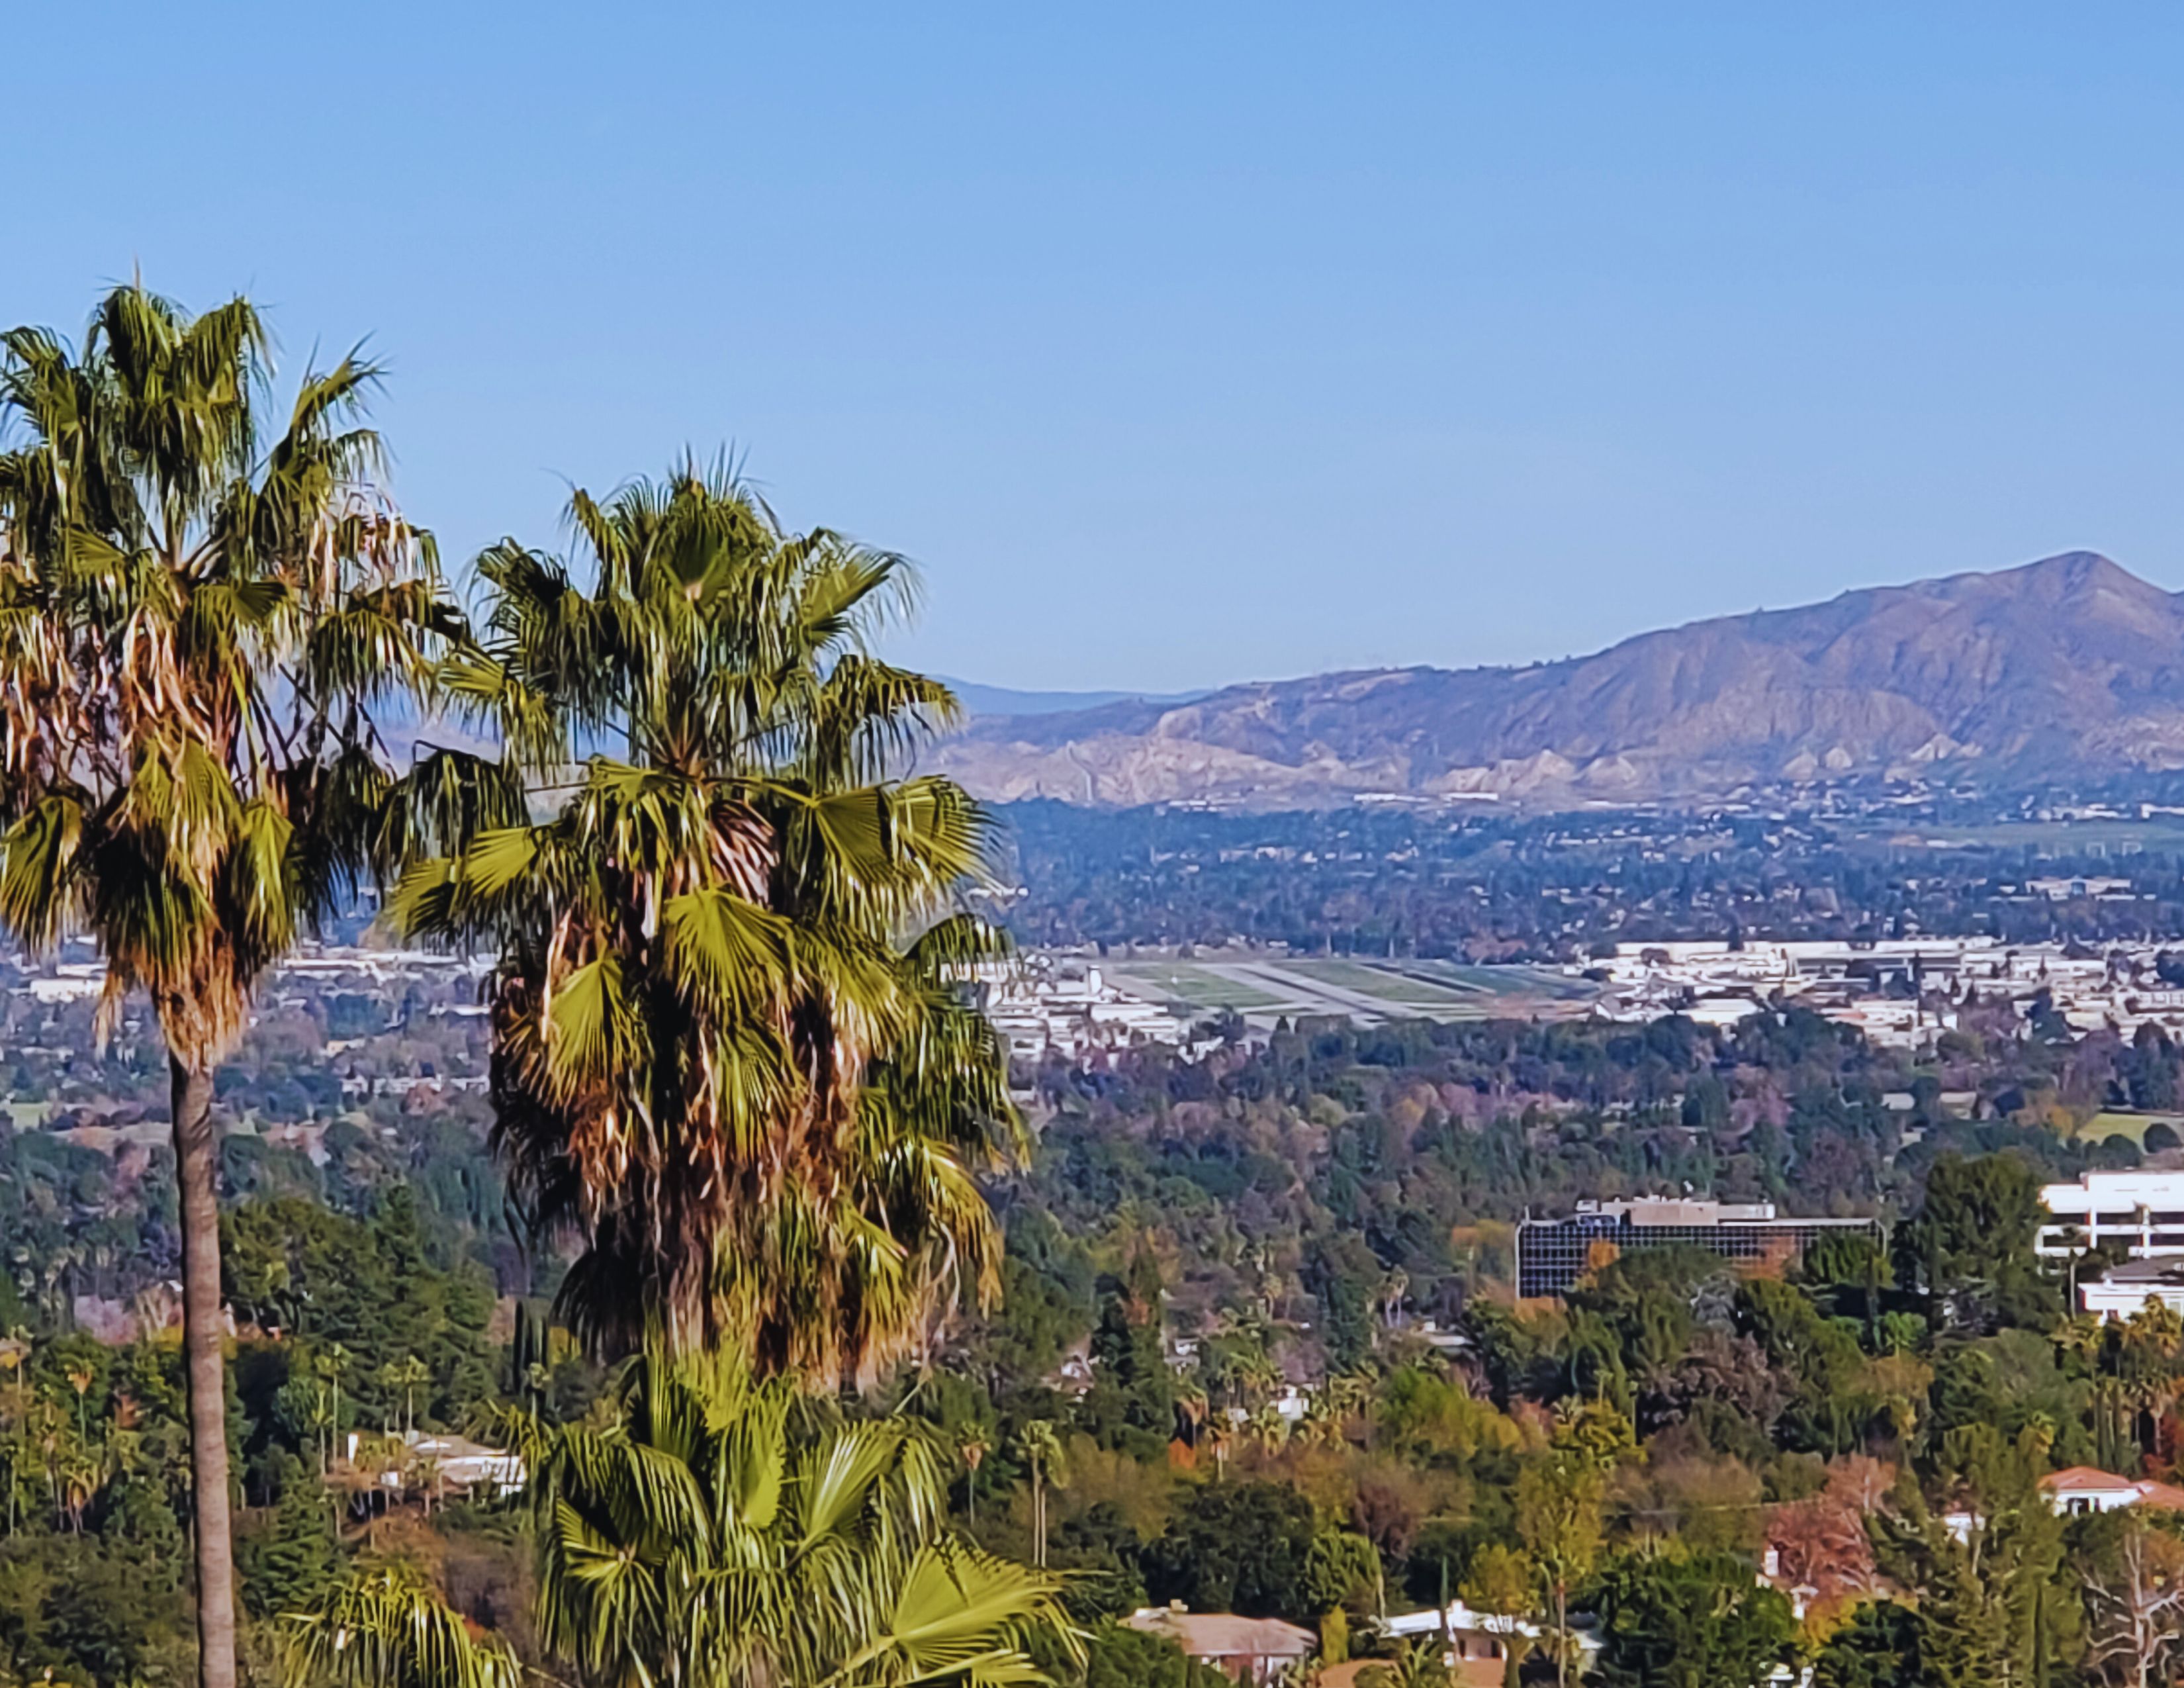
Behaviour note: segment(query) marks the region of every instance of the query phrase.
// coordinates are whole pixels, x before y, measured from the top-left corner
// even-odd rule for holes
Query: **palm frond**
[[[498,1640],[475,1638],[462,1620],[413,1576],[398,1569],[385,1569],[351,1578],[336,1585],[314,1608],[283,1618],[282,1678],[286,1688],[516,1688],[521,1673],[513,1654]]]

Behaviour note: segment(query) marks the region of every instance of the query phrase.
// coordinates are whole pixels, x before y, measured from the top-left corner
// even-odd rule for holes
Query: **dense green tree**
[[[1175,1432],[1174,1375],[1167,1361],[1161,1317],[1162,1292],[1156,1268],[1150,1270],[1150,1254],[1140,1251],[1141,1265],[1133,1266],[1130,1282],[1106,1296],[1090,1343],[1095,1384],[1083,1407],[1088,1428],[1107,1430],[1103,1440],[1114,1446],[1123,1432],[1134,1433],[1135,1449],[1146,1457],[1156,1457]]]
[[[315,1486],[298,1484],[285,1489],[268,1519],[240,1536],[237,1551],[245,1608],[261,1622],[304,1609],[320,1599],[334,1580],[338,1555],[334,1515],[334,1497]]]
[[[1355,1531],[1323,1527],[1315,1533],[1307,1554],[1306,1568],[1306,1611],[1318,1615],[1345,1608],[1376,1615],[1384,1603],[1384,1569],[1379,1551],[1371,1540]]]
[[[1591,1679],[1603,1688],[1756,1688],[1796,1657],[1797,1625],[1787,1596],[1758,1580],[1751,1565],[1731,1554],[1669,1551],[1623,1555],[1602,1575],[1598,1598],[1602,1650]]]
[[[1305,1618],[1318,1615],[1312,1579],[1312,1552],[1319,1525],[1311,1501],[1287,1485],[1257,1481],[1204,1485],[1190,1491],[1162,1536],[1147,1546],[1144,1563],[1147,1591],[1156,1604],[1179,1599],[1194,1610]]]
[[[1927,1176],[1923,1202],[1894,1251],[1900,1267],[1926,1297],[1929,1320],[1935,1329],[1991,1329],[2002,1323],[2043,1327],[2061,1310],[2056,1284],[2034,1251],[2037,1231],[2048,1217],[2039,1198],[2039,1180],[2031,1167],[2012,1156],[1992,1155],[1970,1160],[1947,1154],[1936,1161]]]
[[[383,1195],[370,1218],[359,1220],[292,1197],[243,1204],[226,1216],[226,1267],[231,1305],[247,1319],[297,1340],[274,1349],[265,1366],[241,1380],[247,1407],[262,1412],[270,1397],[281,1392],[292,1430],[298,1414],[311,1412],[315,1386],[309,1361],[337,1345],[349,1357],[341,1378],[345,1407],[361,1424],[387,1426],[420,1414],[432,1425],[459,1423],[494,1394],[493,1368],[485,1338],[495,1298],[478,1267],[465,1263],[451,1273],[437,1270],[424,1257],[415,1205],[406,1189]]]
[[[1320,1304],[1322,1335],[1332,1365],[1338,1370],[1352,1370],[1368,1357],[1373,1345],[1374,1313],[1384,1271],[1369,1248],[1354,1234],[1339,1233],[1317,1242],[1308,1262],[1305,1284]]]
[[[1814,1688],[1903,1688],[1904,1685],[1935,1681],[1925,1665],[1922,1652],[1925,1626],[1915,1608],[1895,1600],[1879,1600],[1858,1605],[1849,1621],[1831,1635],[1814,1659]]]

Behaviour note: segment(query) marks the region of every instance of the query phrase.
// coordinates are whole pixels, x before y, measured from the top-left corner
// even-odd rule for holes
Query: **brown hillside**
[[[1344,673],[1229,688],[1180,707],[1127,702],[1072,713],[980,719],[940,751],[940,763],[984,795],[1120,805],[1201,797],[1271,807],[1323,803],[1367,792],[1489,791],[1546,801],[1707,794],[1751,781],[1871,775],[1968,757],[2032,777],[2064,769],[2184,768],[2184,595],[2170,595],[2094,553],[2071,553],[2015,569],[1847,593],[1825,604],[1708,621],[1633,638],[1596,655],[1520,669],[1412,669]]]

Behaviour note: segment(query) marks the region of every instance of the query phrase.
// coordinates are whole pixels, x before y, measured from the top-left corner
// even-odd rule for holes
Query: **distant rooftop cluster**
[[[1032,953],[1010,964],[980,967],[972,983],[983,1010],[1006,1040],[1011,1058],[1035,1062],[1054,1054],[1074,1060],[1150,1042],[1192,1050],[1190,1022],[1162,1006],[1122,989],[1100,965],[1078,958]]]
[[[1858,1029],[1877,1045],[1925,1052],[1970,1003],[2008,1004],[2025,1012],[2045,994],[2050,1011],[2075,1033],[2112,1029],[2128,1036],[2147,1023],[2184,1036],[2184,990],[2164,980],[2158,966],[2166,946],[2147,943],[2087,948],[2059,944],[2008,944],[1988,937],[1902,939],[1855,944],[1833,941],[1680,942],[1617,944],[1613,954],[1568,971],[1586,972],[1603,984],[1600,1015],[1638,1022],[1674,1013],[1724,1028],[1763,1011],[1795,1005]],[[2034,879],[2031,895],[2080,896],[2099,894],[2086,880],[2056,882],[2053,892]]]

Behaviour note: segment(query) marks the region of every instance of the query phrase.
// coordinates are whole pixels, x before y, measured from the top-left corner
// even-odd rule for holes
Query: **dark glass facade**
[[[1709,1251],[1730,1261],[1758,1265],[1793,1263],[1819,1237],[1847,1230],[1866,1232],[1878,1243],[1883,1240],[1879,1221],[1788,1218],[1663,1223],[1634,1223],[1627,1214],[1604,1213],[1523,1222],[1518,1234],[1518,1295],[1528,1298],[1562,1295],[1588,1272],[1598,1269],[1624,1251],[1682,1245]]]

